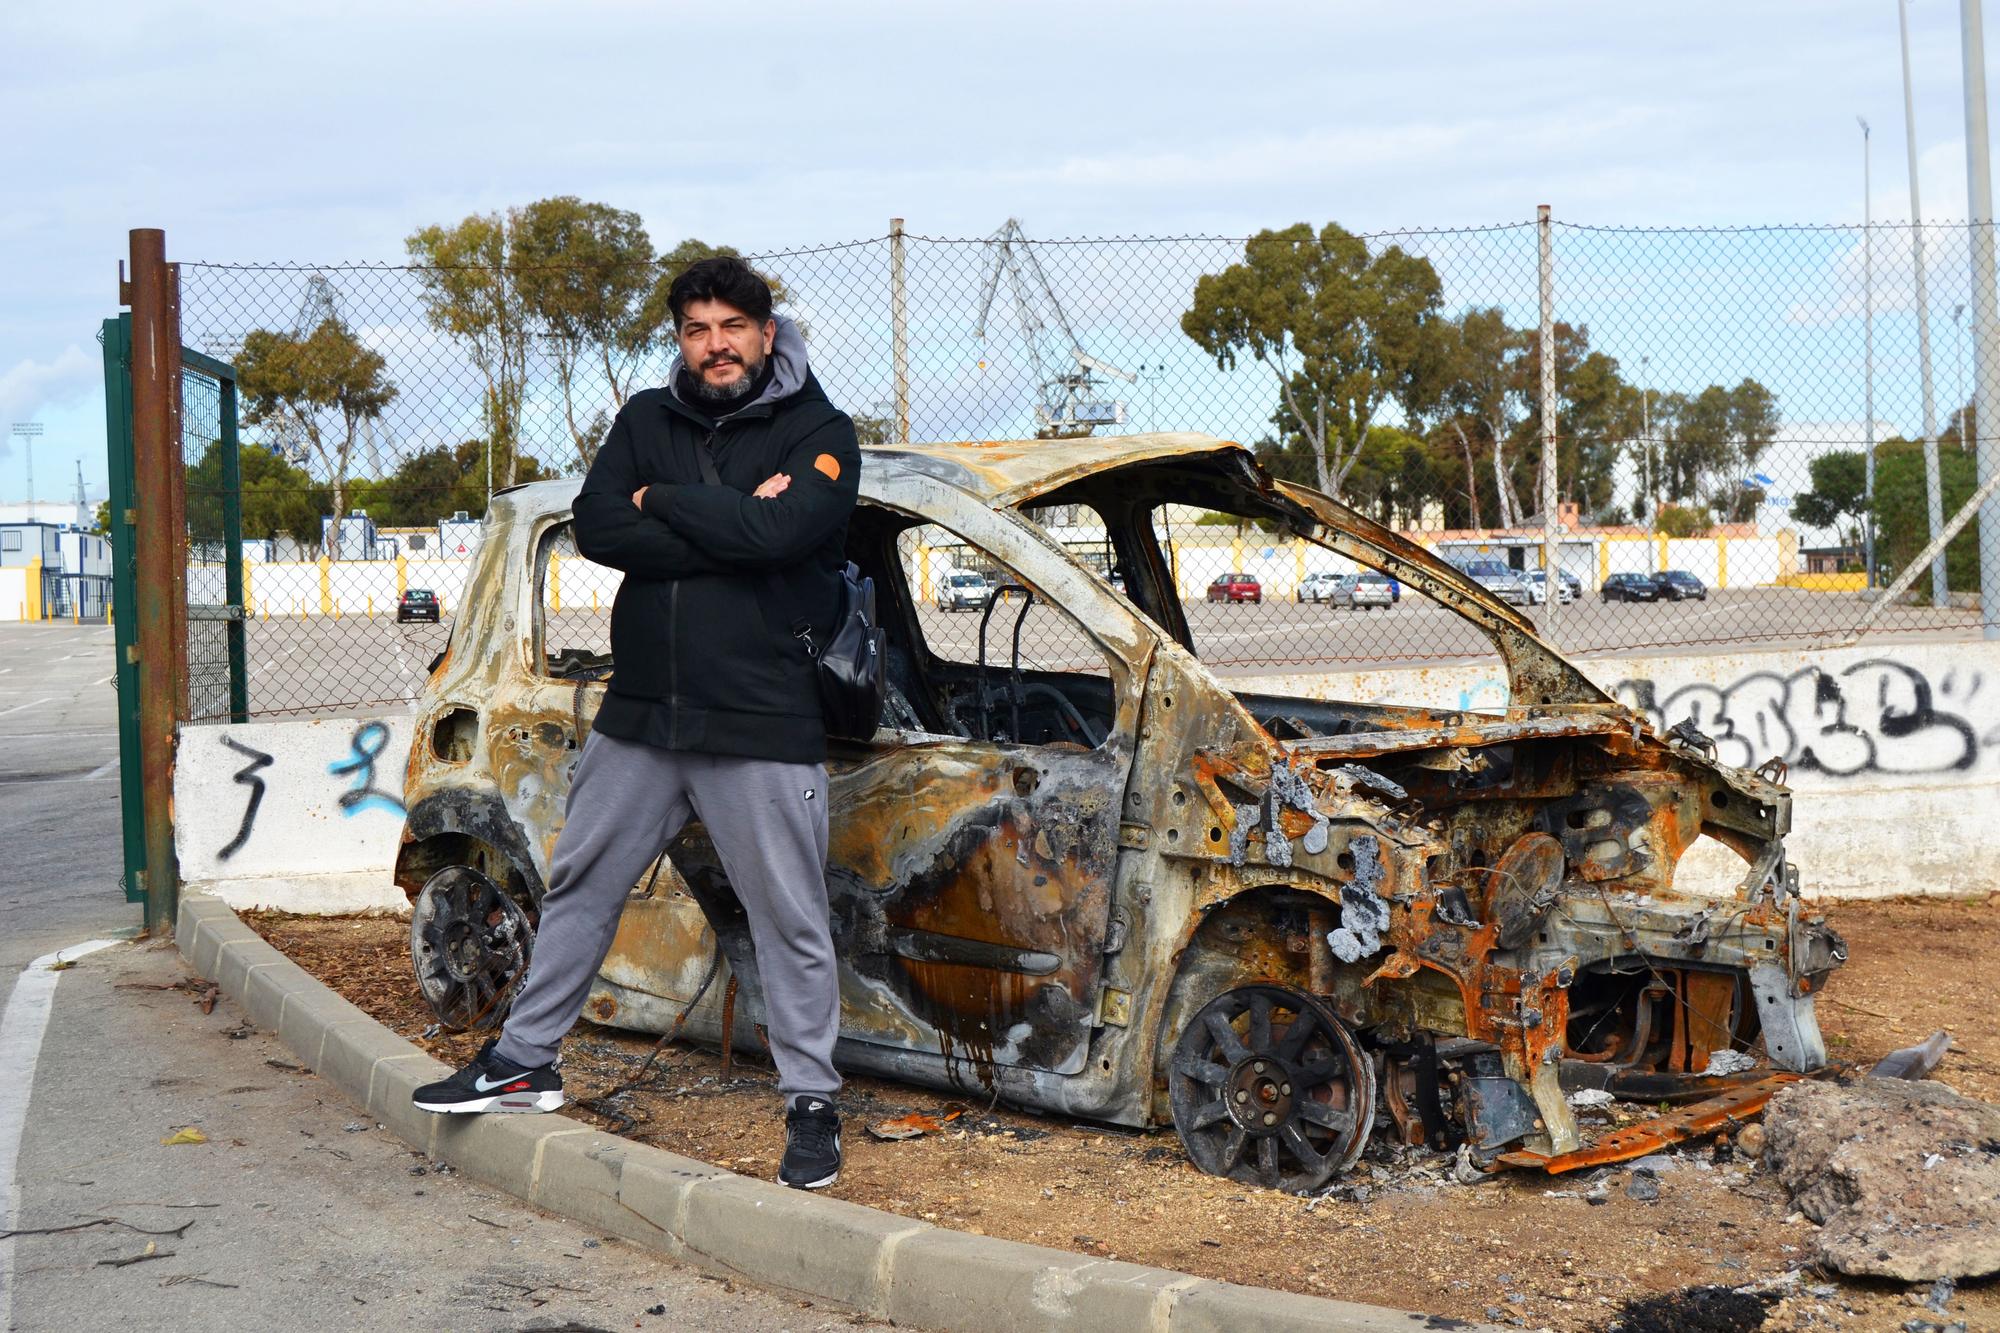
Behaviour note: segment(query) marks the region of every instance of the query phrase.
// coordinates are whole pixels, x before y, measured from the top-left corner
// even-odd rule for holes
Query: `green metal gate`
[[[146,923],[157,933],[171,933],[178,897],[178,869],[173,851],[172,784],[177,727],[189,719],[244,721],[248,713],[241,523],[240,451],[236,376],[232,366],[179,344],[178,269],[165,262],[163,234],[143,229],[132,233],[132,278],[120,283],[120,298],[132,312],[104,321],[101,332],[105,387],[123,854],[122,888],[128,900],[146,903]]]

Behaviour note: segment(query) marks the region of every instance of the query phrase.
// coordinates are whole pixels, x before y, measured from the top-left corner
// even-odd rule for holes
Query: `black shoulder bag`
[[[824,646],[814,643],[809,619],[797,616],[789,623],[792,634],[803,642],[814,663],[824,725],[829,735],[854,740],[870,740],[877,729],[886,692],[886,634],[877,624],[874,580],[861,576],[858,566],[848,561],[841,571],[839,607],[830,640]],[[703,481],[711,485],[723,485],[706,442],[696,446]],[[765,591],[775,604],[783,604],[783,588],[776,573],[765,573]]]

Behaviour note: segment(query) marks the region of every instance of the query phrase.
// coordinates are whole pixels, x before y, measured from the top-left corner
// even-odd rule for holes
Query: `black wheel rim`
[[[1365,1145],[1373,1117],[1375,1082],[1372,1064],[1344,1024],[1321,1002],[1285,986],[1255,985],[1231,990],[1203,1006],[1177,1040],[1168,1081],[1174,1124],[1191,1159],[1203,1172],[1292,1193],[1316,1188],[1352,1165]]]
[[[532,927],[524,910],[486,876],[468,866],[451,866],[437,872],[424,886],[413,907],[411,926],[412,959],[419,988],[430,1010],[446,1028],[456,1031],[482,1030],[498,1026],[527,967],[532,951]]]

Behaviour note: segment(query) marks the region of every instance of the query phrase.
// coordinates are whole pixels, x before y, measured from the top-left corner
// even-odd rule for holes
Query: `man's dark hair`
[[[669,288],[668,303],[675,328],[679,329],[684,321],[686,305],[696,301],[718,301],[739,310],[761,324],[772,317],[772,299],[769,285],[748,263],[734,256],[717,256],[692,263],[676,277]]]

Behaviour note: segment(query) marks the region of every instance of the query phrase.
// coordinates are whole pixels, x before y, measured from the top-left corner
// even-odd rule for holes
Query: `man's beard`
[[[704,373],[696,372],[691,374],[693,392],[697,398],[708,403],[728,404],[740,401],[752,391],[766,364],[766,359],[742,363],[743,375],[725,385],[711,384]]]

